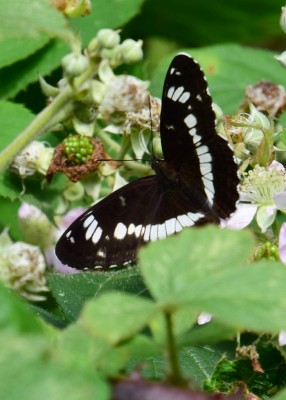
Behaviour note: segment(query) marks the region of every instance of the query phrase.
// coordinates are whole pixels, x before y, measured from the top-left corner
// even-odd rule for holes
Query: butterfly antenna
[[[151,155],[154,156],[153,138],[153,131],[152,114],[152,102],[150,93],[148,93],[149,112],[150,118],[150,124],[151,140],[151,146],[150,144],[151,150]]]

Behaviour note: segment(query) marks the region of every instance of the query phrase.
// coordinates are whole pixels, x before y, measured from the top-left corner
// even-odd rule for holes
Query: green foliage
[[[0,359],[0,394],[7,400],[62,399],[110,399],[113,379],[130,374],[139,369],[143,378],[175,383],[192,382],[208,390],[231,393],[242,381],[249,392],[265,398],[274,395],[275,400],[285,399],[285,369],[285,350],[276,343],[279,332],[286,329],[285,316],[285,295],[286,269],[280,262],[265,260],[253,263],[256,239],[250,232],[222,230],[215,227],[188,229],[177,236],[145,246],[139,254],[138,265],[118,270],[98,273],[62,274],[51,272],[47,277],[50,293],[46,302],[31,306],[1,286],[0,335],[3,349]],[[280,84],[285,81],[285,73],[275,59],[272,51],[245,47],[244,45],[272,41],[281,34],[278,22],[281,3],[265,1],[213,3],[204,8],[199,1],[178,0],[174,14],[174,5],[162,1],[124,0],[97,0],[92,3],[92,13],[88,16],[69,20],[53,8],[48,0],[19,0],[11,2],[0,0],[0,90],[1,152],[13,147],[21,132],[34,121],[34,110],[45,97],[34,92],[30,84],[56,70],[56,74],[46,80],[57,80],[62,58],[72,49],[75,53],[89,44],[101,28],[123,28],[123,37],[148,37],[146,44],[147,58],[137,67],[119,67],[120,74],[130,70],[141,76],[154,69],[150,89],[151,94],[160,97],[166,70],[178,44],[197,59],[206,73],[215,102],[227,113],[234,113],[242,102],[246,86],[262,79]],[[56,206],[67,207],[67,201],[63,194],[70,184],[65,176],[57,175],[49,185],[38,174],[22,180],[7,168],[0,173],[0,228],[8,228],[13,240],[24,240],[17,218],[17,212],[22,200],[41,208],[54,223]],[[121,151],[118,137],[106,141],[112,153],[118,148],[121,155],[131,145],[136,158],[143,157],[150,132],[137,130],[131,137],[124,137]],[[47,146],[55,146],[64,139],[63,132],[49,130],[53,123],[66,124],[66,119],[51,114],[37,132],[37,140],[44,140]],[[83,91],[68,94],[78,103],[83,99],[90,106],[91,99],[86,96],[83,79],[79,86]],[[212,322],[201,326],[196,323],[201,312],[212,314]],[[107,139],[100,122],[95,122],[95,130],[102,139]],[[89,204],[92,195],[87,191],[76,204]],[[113,184],[112,171],[105,171],[109,187]],[[252,348],[257,357],[242,351],[244,345]],[[60,108],[61,113],[71,111],[64,100]],[[133,175],[145,173],[147,166],[141,166]],[[70,132],[75,126],[69,120],[65,127]],[[251,332],[244,344],[244,331]],[[242,44],[224,44],[225,40]],[[235,340],[241,332],[241,342]],[[134,173],[127,171],[127,179]],[[71,88],[76,81],[69,81]],[[285,143],[285,134],[280,139]],[[196,48],[203,43],[206,47]]]
[[[254,331],[267,330],[270,334],[286,328],[283,316],[285,308],[283,294],[286,270],[277,262],[251,264],[245,263],[253,248],[253,240],[250,233],[222,230],[213,226],[183,231],[179,236],[150,244],[140,252],[141,271],[147,288],[154,297],[148,300],[140,297],[140,290],[132,288],[134,279],[142,280],[134,269],[102,275],[83,274],[70,276],[51,275],[50,284],[66,306],[76,301],[78,295],[74,285],[69,292],[56,289],[60,279],[68,287],[70,282],[77,281],[80,290],[81,281],[90,282],[90,292],[102,291],[101,286],[117,287],[124,273],[124,284],[120,292],[106,292],[87,302],[78,320],[64,331],[53,333],[56,351],[50,340],[43,342],[42,335],[46,336],[49,330],[43,323],[39,325],[33,314],[27,308],[23,317],[23,304],[4,290],[2,304],[7,304],[4,324],[13,319],[14,333],[9,339],[10,346],[6,348],[5,357],[15,357],[14,352],[18,351],[19,363],[16,368],[27,363],[36,369],[42,369],[40,360],[44,352],[52,369],[36,375],[43,386],[49,374],[57,388],[59,378],[63,380],[61,390],[65,387],[67,376],[73,376],[81,370],[81,381],[75,380],[81,390],[92,390],[90,378],[94,378],[96,390],[106,394],[105,383],[96,377],[99,370],[106,378],[116,375],[119,371],[149,360],[150,365],[144,372],[145,376],[163,376],[173,368],[164,357],[166,347],[165,336],[158,335],[158,315],[165,316],[167,311],[172,317],[180,310],[185,310],[184,314],[187,318],[186,304],[190,315],[194,309],[196,314],[202,311],[212,312],[216,320],[224,321],[235,329],[229,330],[228,337],[232,339],[237,329],[250,328]],[[186,377],[193,376],[197,382],[202,382],[212,374],[213,368],[217,365],[213,379],[222,391],[229,391],[241,378],[246,367],[248,375],[252,369],[250,361],[233,360],[233,349],[227,347],[205,346],[210,339],[213,343],[221,341],[222,325],[215,322],[199,328],[195,326],[186,332],[175,325],[181,322],[174,317],[172,332],[180,354],[182,374]],[[281,364],[283,358],[269,341],[255,346],[264,368],[270,369]],[[265,377],[260,373],[254,373],[249,389],[255,393],[261,393]],[[228,376],[222,368],[226,363],[224,353],[229,354],[230,361],[235,367],[235,375]],[[33,340],[34,346],[29,345],[30,337],[20,338],[19,332],[34,331],[38,338]],[[277,353],[272,362],[265,352],[269,346]],[[30,395],[39,387],[28,384],[24,391]],[[279,388],[285,382],[277,377],[275,384]],[[269,377],[266,392],[271,389],[274,384]],[[9,371],[0,377],[9,379]],[[202,365],[208,374],[201,375]],[[164,252],[159,251],[157,246],[163,246]],[[206,257],[205,250],[207,245],[209,250]],[[208,381],[207,387],[214,386]],[[57,376],[59,369],[61,364],[61,373]],[[74,371],[70,375],[71,365]],[[24,349],[32,347],[29,352]],[[147,327],[151,329],[147,335]],[[23,382],[28,379],[24,375]]]
[[[190,48],[184,50],[198,60],[207,77],[213,99],[223,110],[227,114],[233,114],[241,103],[244,96],[244,92],[247,85],[256,83],[262,79],[281,84],[284,80],[284,71],[274,58],[275,53],[267,50],[249,48],[233,44],[222,44],[214,46],[210,46],[198,49]],[[159,97],[162,90],[162,84],[166,69],[176,52],[173,52],[159,63],[152,80],[151,91]]]

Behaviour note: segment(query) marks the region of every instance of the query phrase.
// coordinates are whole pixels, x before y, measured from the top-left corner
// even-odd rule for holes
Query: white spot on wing
[[[181,215],[177,217],[178,220],[183,227],[188,227],[193,225],[194,224],[193,220],[191,220],[187,214],[185,215]]]
[[[172,97],[173,102],[174,101],[177,101],[183,92],[184,91],[184,87],[182,86],[181,86],[177,88],[174,93]]]
[[[86,240],[89,240],[92,236],[93,235],[96,228],[98,224],[97,220],[94,219],[92,223],[89,226],[86,232],[85,236]]]
[[[188,215],[190,219],[192,219],[194,223],[199,220],[199,219],[203,217],[203,214],[199,213],[192,213],[190,212],[186,215]]]
[[[66,234],[66,238],[70,238],[68,237],[70,236],[72,231],[70,229]]]
[[[135,231],[135,235],[138,239],[143,233],[144,231],[144,227],[142,230],[142,225],[137,225],[139,226],[136,226]]]
[[[153,241],[157,240],[158,238],[158,225],[152,225],[151,227],[150,236],[150,240]]]
[[[209,153],[204,153],[206,154],[199,155],[200,164],[206,163],[210,163],[212,160],[211,154]]]
[[[135,233],[135,226],[133,223],[129,225],[127,233],[130,235],[131,235]]]
[[[179,101],[179,102],[184,103],[185,103],[189,100],[190,96],[190,92],[185,92],[180,96]]]
[[[158,239],[162,239],[166,238],[167,234],[166,230],[166,226],[164,222],[163,224],[159,224],[158,227]]]
[[[170,98],[172,98],[173,94],[175,90],[175,87],[173,86],[171,86],[168,91],[167,93],[167,97]]]
[[[196,151],[197,151],[198,156],[202,155],[203,154],[207,154],[205,153],[209,154],[209,148],[206,146],[202,146],[198,147]]]
[[[176,232],[180,232],[183,228],[183,227],[177,218],[174,220],[176,221],[175,224],[175,230]]]
[[[86,228],[92,223],[94,219],[95,219],[93,215],[89,215],[85,220],[83,224],[83,227]]]
[[[120,202],[121,200],[121,205],[122,207],[126,206],[126,201],[124,197],[123,196],[119,196]]]
[[[201,139],[203,138],[199,135],[195,134],[193,136],[193,140],[194,144],[199,144]]]
[[[202,175],[205,175],[211,172],[212,170],[212,164],[210,163],[204,163],[200,165],[200,168]]]
[[[150,232],[151,228],[151,225],[150,224],[146,226],[145,229],[144,238],[143,236],[144,241],[149,241]]]
[[[127,227],[121,222],[119,222],[116,226],[115,230],[114,231],[114,237],[119,240],[122,240],[126,235],[127,231]]]
[[[197,124],[197,120],[195,116],[193,114],[189,114],[184,120],[184,121],[186,124],[188,128],[192,128]]]
[[[104,249],[99,249],[96,254],[98,256],[103,258],[106,257],[106,253]]]
[[[165,222],[166,229],[167,235],[171,235],[175,233],[176,219],[174,218],[172,218],[166,221]]]
[[[98,226],[94,233],[92,237],[92,242],[95,244],[100,240],[102,233],[103,232],[101,228],[99,227]]]

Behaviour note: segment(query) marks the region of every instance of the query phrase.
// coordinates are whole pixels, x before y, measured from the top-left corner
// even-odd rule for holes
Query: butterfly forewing
[[[214,214],[221,218],[227,218],[235,209],[238,197],[237,186],[239,182],[237,174],[237,167],[233,159],[233,154],[226,141],[216,133],[215,124],[215,116],[212,106],[212,102],[205,77],[198,63],[187,54],[181,53],[175,57],[170,66],[166,77],[163,90],[161,120],[160,127],[162,147],[165,160],[173,166],[189,184],[191,188],[196,188],[207,200]]]
[[[120,265],[134,260],[139,247],[150,241],[161,239],[179,232],[184,228],[211,222],[218,223],[221,218],[226,218],[234,211],[238,195],[237,188],[238,182],[237,171],[232,152],[225,141],[215,133],[215,117],[212,107],[212,102],[204,75],[196,61],[186,54],[179,54],[173,60],[167,73],[163,90],[160,129],[164,160],[154,157],[152,164],[156,174],[130,183],[110,195],[92,207],[73,223],[62,236],[56,246],[56,255],[66,265],[80,269],[108,268],[114,265]]]

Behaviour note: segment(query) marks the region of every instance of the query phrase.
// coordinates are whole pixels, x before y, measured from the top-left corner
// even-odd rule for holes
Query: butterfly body
[[[212,102],[204,75],[196,61],[186,54],[179,54],[173,60],[167,73],[163,90],[160,129],[162,148],[164,159],[154,156],[150,162],[155,174],[134,181],[114,192],[88,210],[71,225],[56,244],[56,255],[66,265],[80,269],[108,268],[114,265],[120,265],[134,260],[139,248],[150,241],[159,240],[179,232],[184,228],[207,223],[219,223],[221,218],[227,218],[235,209],[238,196],[237,187],[238,183],[237,170],[232,153],[226,141],[217,135],[215,129],[215,115],[212,109]]]

